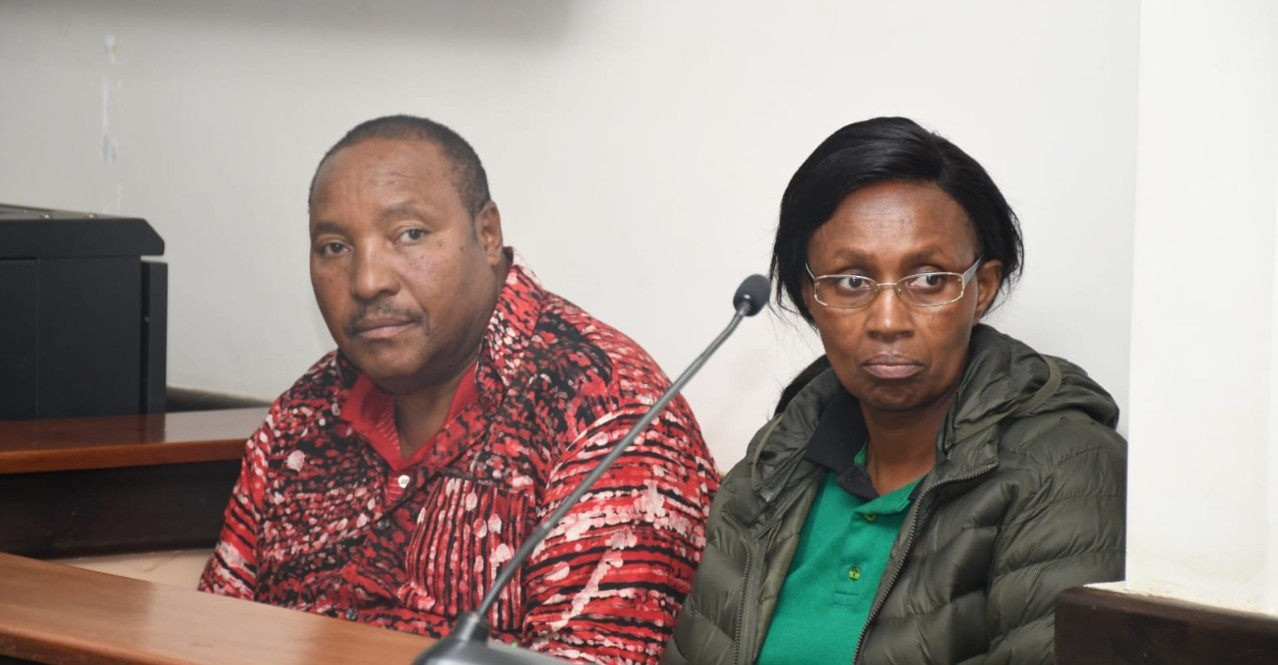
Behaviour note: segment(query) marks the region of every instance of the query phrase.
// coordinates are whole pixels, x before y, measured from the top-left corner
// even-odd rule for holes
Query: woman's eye
[[[871,288],[871,280],[862,276],[850,275],[844,275],[837,278],[834,282],[836,288],[847,291],[864,290]]]
[[[943,273],[924,273],[913,276],[906,281],[907,288],[917,291],[934,291],[942,289],[946,287],[950,279],[950,275]]]

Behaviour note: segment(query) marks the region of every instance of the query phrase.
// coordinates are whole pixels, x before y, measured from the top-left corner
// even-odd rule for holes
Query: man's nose
[[[354,252],[351,279],[352,293],[361,300],[372,300],[384,294],[393,293],[399,288],[392,260],[388,256],[374,248],[362,248]]]

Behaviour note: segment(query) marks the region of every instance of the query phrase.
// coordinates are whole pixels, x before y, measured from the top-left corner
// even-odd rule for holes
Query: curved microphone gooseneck
[[[757,314],[768,302],[770,283],[763,275],[755,274],[745,278],[733,296],[734,315],[728,325],[670,386],[591,472],[527,538],[509,562],[502,568],[477,608],[461,616],[448,636],[438,641],[414,659],[413,665],[562,665],[563,661],[546,655],[500,643],[488,643],[491,628],[483,618],[530,554],[638,436],[664,409],[735,330],[743,318]]]

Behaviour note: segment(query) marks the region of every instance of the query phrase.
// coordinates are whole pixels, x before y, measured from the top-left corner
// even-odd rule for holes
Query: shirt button
[[[864,514],[864,519],[868,522],[873,522],[877,519],[877,514],[869,513]]]
[[[399,476],[396,480],[396,484],[402,489],[407,487],[409,485],[411,478],[406,474]]]
[[[344,615],[346,619],[353,621],[357,619],[359,615],[357,610],[354,608],[348,608]]]
[[[391,521],[388,517],[383,517],[376,521],[376,527],[380,530],[387,530],[391,525]]]
[[[853,581],[857,581],[861,578],[862,574],[858,566],[853,566],[855,567],[850,568],[848,574],[849,579]]]

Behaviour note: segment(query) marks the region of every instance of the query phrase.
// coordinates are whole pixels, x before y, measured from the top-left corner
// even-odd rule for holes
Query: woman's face
[[[855,310],[828,308],[815,300],[811,281],[805,283],[804,296],[832,366],[844,387],[861,402],[863,409],[897,413],[924,412],[932,408],[947,408],[965,367],[971,331],[989,307],[1001,279],[1002,267],[999,261],[984,261],[958,301],[935,307],[918,307],[905,304],[891,287],[883,288],[868,306]],[[934,184],[886,181],[859,190],[845,198],[828,221],[815,232],[808,245],[808,264],[813,275],[850,274],[866,276],[880,283],[895,282],[920,272],[963,272],[979,258],[976,235],[962,207]]]

